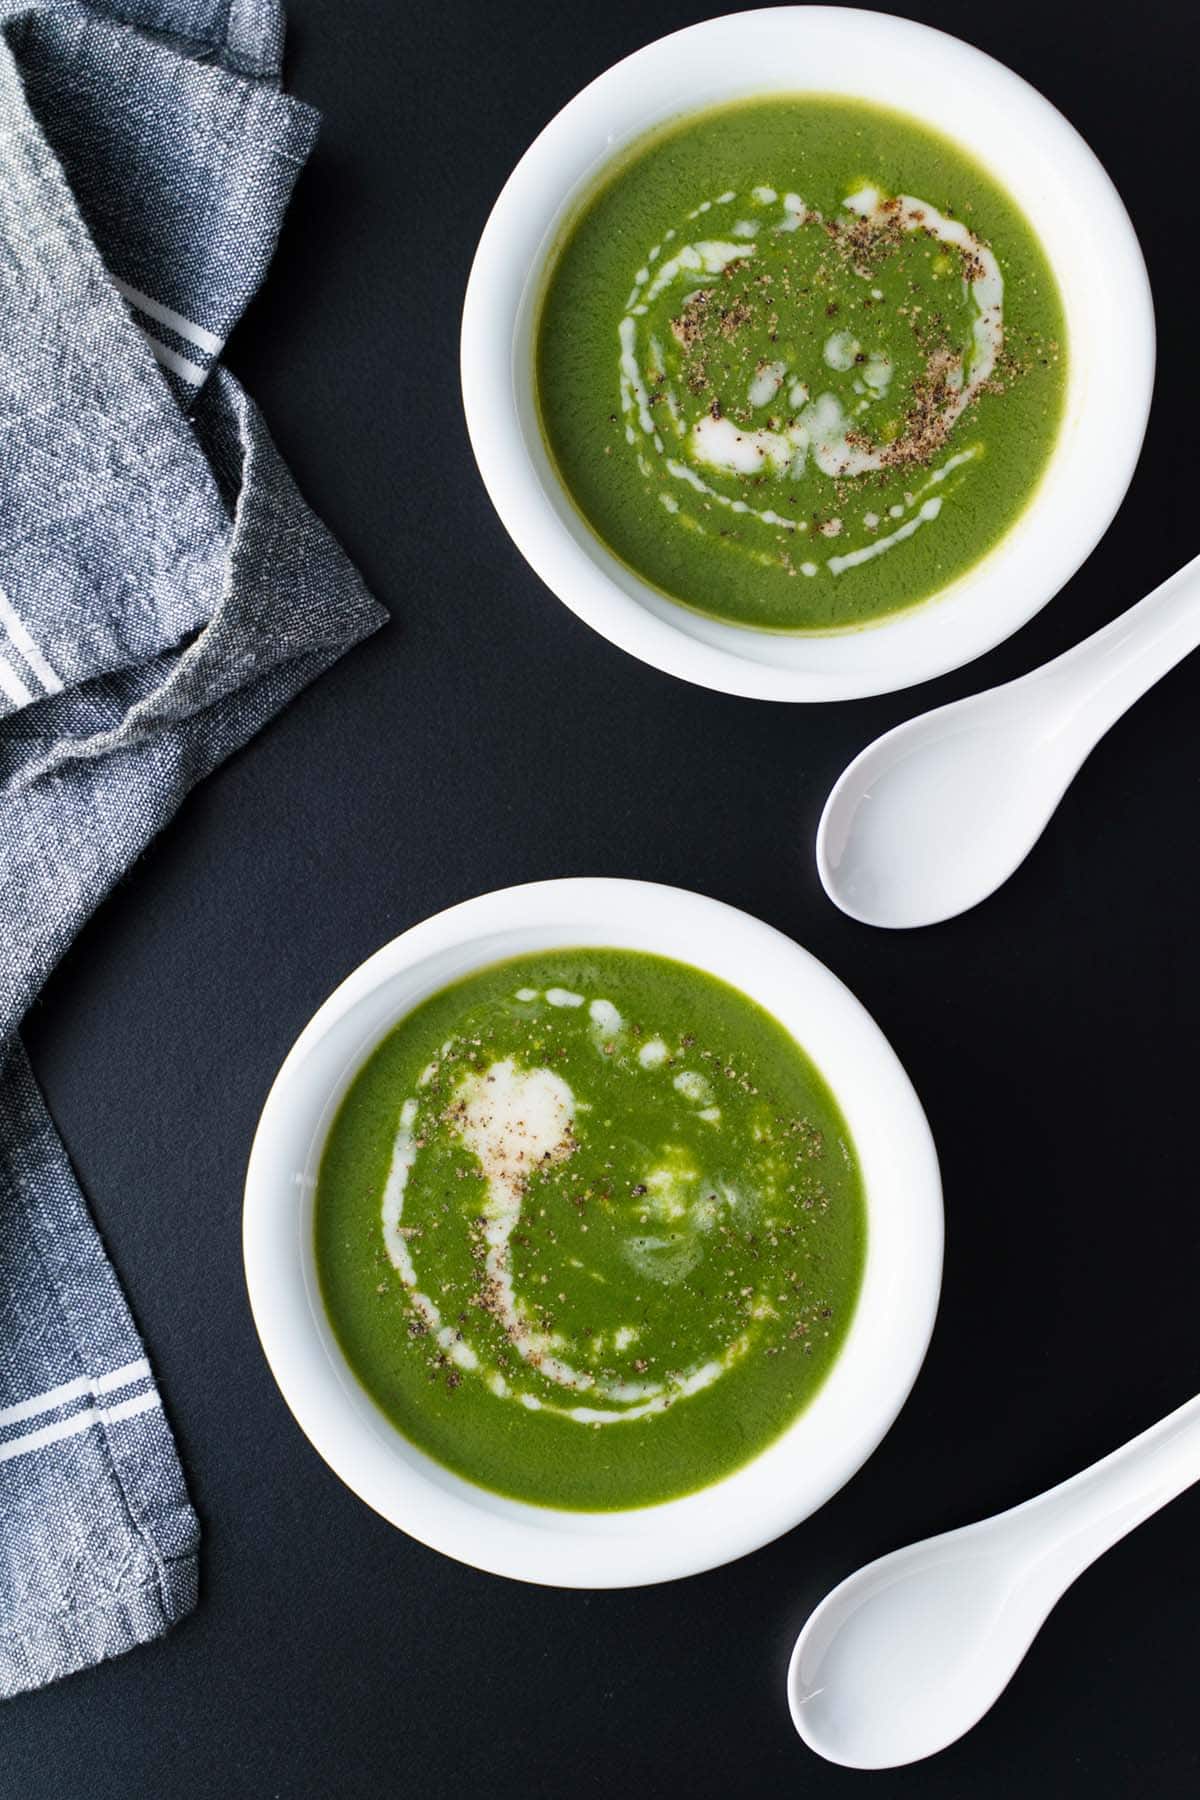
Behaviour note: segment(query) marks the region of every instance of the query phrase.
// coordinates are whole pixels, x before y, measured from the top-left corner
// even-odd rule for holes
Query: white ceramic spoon
[[[1198,1396],[1108,1457],[1052,1490],[994,1518],[909,1546],[862,1569],[837,1587],[814,1611],[797,1640],[788,1670],[788,1699],[795,1728],[812,1748],[833,1762],[865,1770],[912,1763],[947,1747],[975,1724],[999,1697],[1058,1598],[1099,1555],[1200,1477],[1200,1400]]]
[[[849,765],[829,795],[817,833],[817,868],[828,896],[849,916],[877,926],[900,928],[932,924],[968,910],[998,888],[1029,854],[1078,769],[1100,738],[1134,701],[1200,643],[1200,563],[1198,557],[1136,605],[1084,642],[1027,676],[912,719],[875,741]]]

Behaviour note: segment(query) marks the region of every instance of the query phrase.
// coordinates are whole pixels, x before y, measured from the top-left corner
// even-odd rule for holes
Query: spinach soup
[[[741,993],[693,967],[641,952],[589,948],[528,955],[478,971],[419,1005],[379,1045],[351,1083],[325,1143],[316,1196],[315,1247],[324,1303],[347,1360],[378,1406],[411,1441],[470,1481],[529,1502],[591,1511],[654,1504],[707,1485],[755,1456],[797,1417],[831,1369],[853,1315],[865,1251],[865,1206],[855,1151],[837,1103],[807,1056],[780,1024]]]
[[[998,543],[1031,499],[1057,438],[1065,384],[1065,324],[1054,277],[1031,227],[1001,186],[963,151],[909,116],[833,96],[779,96],[729,104],[673,123],[629,150],[605,175],[570,223],[552,255],[535,330],[535,384],[543,437],[566,490],[591,528],[632,570],[669,597],[720,619],[763,628],[828,632],[882,619],[943,590]]]

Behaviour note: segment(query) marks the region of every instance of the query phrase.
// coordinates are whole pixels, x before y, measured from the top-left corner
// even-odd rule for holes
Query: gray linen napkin
[[[276,0],[121,0],[120,6],[0,3],[0,1696],[38,1685],[154,1637],[191,1608],[196,1597],[198,1529],[145,1352],[16,1035],[22,1016],[79,927],[196,783],[383,616],[342,552],[301,501],[252,403],[217,361],[223,341],[263,276],[293,182],[315,136],[315,114],[278,92],[282,23]]]

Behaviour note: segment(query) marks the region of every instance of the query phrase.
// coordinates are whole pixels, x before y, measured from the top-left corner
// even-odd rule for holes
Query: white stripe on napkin
[[[155,359],[163,366],[190,384],[197,386],[201,385],[207,376],[205,371],[162,343],[141,327],[137,327]]]
[[[86,1394],[98,1396],[114,1392],[150,1375],[150,1367],[147,1359],[143,1357],[95,1378],[80,1376],[33,1397],[0,1409],[0,1428],[64,1405]]]
[[[162,1405],[157,1391],[129,1398],[106,1408],[89,1406],[65,1419],[42,1426],[18,1438],[0,1444],[0,1464],[52,1443],[83,1433],[97,1423],[109,1424],[145,1413]]]
[[[4,592],[0,588],[0,622],[13,646],[41,683],[45,691],[52,694],[63,690],[63,681],[34,641]]]
[[[17,705],[24,705],[32,701],[34,697],[31,691],[1,655],[0,657],[0,691]]]
[[[215,356],[223,349],[223,340],[169,307],[164,305],[132,286],[112,276],[113,284],[122,295],[147,316],[167,326],[202,350]]]

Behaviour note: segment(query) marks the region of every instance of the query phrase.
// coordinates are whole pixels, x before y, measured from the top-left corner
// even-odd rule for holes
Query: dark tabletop
[[[812,860],[813,829],[831,780],[865,741],[915,710],[1025,671],[1112,617],[1197,550],[1195,165],[1197,32],[1188,9],[1079,7],[1077,0],[948,1],[908,9],[1003,58],[1060,106],[1096,148],[1131,208],[1158,295],[1161,375],[1149,439],[1125,509],[1085,568],[1035,623],[977,665],[914,693],[819,709],[733,700],[654,673],[597,638],[538,585],[495,520],[470,460],[457,395],[458,308],[473,245],[504,175],[542,125],[582,84],[636,46],[705,14],[685,0],[565,7],[552,0],[293,0],[289,85],[326,115],[265,290],[232,343],[228,360],[260,401],[305,491],[357,560],[394,617],[202,788],[77,942],[29,1022],[34,1064],[148,1342],[203,1525],[200,1608],[163,1641],[0,1709],[0,1794],[32,1800],[166,1800],[469,1795],[740,1800],[742,1796],[1193,1796],[1200,1784],[1199,1494],[1184,1496],[1089,1571],[1054,1613],[1006,1695],[976,1732],[930,1764],[868,1778],[819,1763],[792,1733],[782,1683],[793,1634],[828,1587],[878,1553],[1022,1500],[1116,1446],[1200,1387],[1197,1323],[1200,665],[1181,666],[1100,745],[1027,864],[998,896],[960,921],[912,934],[881,934],[846,921],[821,895]],[[598,872],[695,887],[767,919],[829,963],[873,1012],[915,1080],[941,1151],[949,1226],[944,1298],[931,1353],[907,1409],[869,1465],[822,1512],[780,1542],[723,1570],[660,1588],[591,1594],[525,1588],[445,1561],[375,1518],[324,1466],[291,1421],[259,1353],[243,1286],[239,1237],[242,1175],[261,1100],[290,1042],[333,985],[382,942],[434,910],[479,891],[535,878]]]

